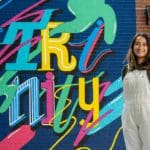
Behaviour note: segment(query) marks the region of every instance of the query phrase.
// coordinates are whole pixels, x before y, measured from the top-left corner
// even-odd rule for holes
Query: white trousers
[[[122,122],[123,132],[126,148],[126,150],[150,150],[150,103],[143,103],[141,104],[133,104],[125,105],[124,108],[122,115]]]

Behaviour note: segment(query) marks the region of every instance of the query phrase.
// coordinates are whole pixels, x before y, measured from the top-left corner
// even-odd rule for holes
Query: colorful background
[[[7,40],[13,36],[16,25],[12,27],[12,31],[10,35],[6,36],[12,23],[10,19],[16,16],[31,6],[37,6],[29,12],[25,12],[22,17],[35,12],[45,11],[48,10],[57,9],[52,15],[48,22],[61,22],[66,23],[75,19],[75,18],[69,9],[69,1],[65,0],[53,0],[47,1],[43,0],[39,1],[33,0],[28,1],[10,0],[9,1],[1,0],[0,3],[0,22],[1,26],[0,31],[0,39],[1,43],[0,48],[0,105],[1,103],[0,112],[0,148],[13,150],[22,149],[40,149],[44,150],[49,149],[64,150],[81,149],[104,150],[123,150],[125,149],[121,126],[121,119],[120,117],[123,105],[121,74],[121,69],[124,64],[123,61],[127,52],[131,40],[136,31],[136,27],[135,0],[121,0],[115,1],[111,0],[101,1],[103,0],[86,1],[82,0],[70,1],[77,14],[81,11],[78,16],[83,15],[81,20],[75,24],[77,33],[71,33],[73,30],[74,24],[70,25],[70,28],[66,28],[65,32],[71,35],[70,36],[69,40],[64,44],[68,51],[70,62],[71,60],[71,56],[75,56],[77,63],[75,67],[72,71],[62,71],[58,65],[57,57],[54,55],[51,56],[51,65],[54,70],[38,70],[41,66],[42,61],[41,59],[43,50],[45,45],[39,41],[29,50],[32,55],[35,50],[40,50],[37,56],[31,61],[37,64],[37,68],[30,70],[22,68],[13,70],[11,67],[6,67],[6,63],[15,63],[17,56],[17,51],[13,54],[10,53],[22,42],[20,37],[17,41],[10,43]],[[41,119],[34,124],[29,123],[31,105],[29,93],[31,89],[27,89],[20,95],[19,115],[25,114],[25,118],[15,124],[12,123],[10,117],[12,114],[10,113],[12,108],[16,109],[16,105],[12,106],[4,111],[2,111],[2,106],[6,100],[5,94],[9,96],[8,87],[17,75],[21,83],[23,83],[32,77],[36,77],[39,82],[39,96],[37,100],[39,103],[39,115],[44,115]],[[87,119],[92,114],[90,106],[80,105],[81,99],[79,99],[79,94],[84,94],[79,89],[79,79],[84,78],[86,82],[85,99],[86,104],[91,104],[95,96],[93,93],[92,79],[95,78],[99,79],[99,97],[100,101],[99,110],[100,113],[97,122],[93,125],[89,127],[80,124],[81,119]],[[59,126],[59,115],[54,118],[54,122],[51,124],[43,124],[42,121],[46,114],[46,94],[40,95],[42,91],[40,84],[45,82],[46,78],[45,76],[47,72],[52,72],[54,76],[54,82],[53,93],[55,104],[53,107],[48,107],[55,109],[55,113],[63,111],[62,124]],[[92,19],[93,13],[97,18],[81,32],[77,31],[84,20]],[[101,24],[101,32],[104,27],[104,32],[108,26],[111,28],[110,23],[113,25],[116,24],[116,28],[114,32],[108,30],[105,36],[102,32],[98,37],[98,24]],[[31,23],[38,16],[27,16],[29,17],[19,19],[17,22],[26,22]],[[41,33],[41,29],[36,29],[34,32],[33,37],[42,35]],[[52,37],[58,40],[62,33],[60,32]],[[70,103],[69,107],[65,110],[62,110],[62,105],[66,105]],[[112,11],[106,10],[102,6],[107,4]],[[90,57],[86,65],[83,59],[87,60],[89,55]],[[73,107],[75,109],[70,119],[69,116],[73,110]],[[69,87],[65,87],[65,83],[69,83]],[[93,46],[92,53],[88,50]],[[10,55],[8,59],[4,60],[9,53]],[[66,94],[67,100],[61,95]],[[93,7],[92,3],[96,3],[98,5]],[[113,13],[114,13],[116,17],[113,21]],[[24,60],[25,52],[21,59]],[[104,22],[106,18],[109,22]],[[42,27],[43,31],[47,27]],[[38,111],[38,107],[33,109]],[[29,27],[26,32],[31,30]],[[92,107],[96,108],[95,103]],[[87,5],[92,7],[83,7]],[[11,45],[9,49],[6,46]],[[92,69],[92,63],[95,64]],[[88,122],[94,122],[92,119]],[[65,123],[66,127],[62,128]],[[5,82],[7,78],[9,82]],[[84,10],[79,8],[86,8]],[[60,127],[60,130],[56,127]],[[71,83],[71,78],[73,79]]]

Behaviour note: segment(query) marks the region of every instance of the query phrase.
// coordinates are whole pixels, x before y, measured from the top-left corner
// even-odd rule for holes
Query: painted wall
[[[98,0],[67,0],[53,0],[49,1],[41,0],[38,1],[34,0],[27,1],[9,0],[10,1],[0,0],[0,42],[0,119],[0,149],[16,149],[69,150],[74,149],[78,150],[82,149],[103,150],[123,150],[125,149],[121,126],[121,119],[120,117],[123,105],[121,73],[124,58],[127,52],[131,40],[136,31],[135,20],[135,0],[106,1]]]

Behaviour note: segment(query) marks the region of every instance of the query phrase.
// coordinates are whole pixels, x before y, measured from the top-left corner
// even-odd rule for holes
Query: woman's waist
[[[137,104],[146,103],[150,103],[150,97],[148,98],[124,98],[125,105],[126,104]]]

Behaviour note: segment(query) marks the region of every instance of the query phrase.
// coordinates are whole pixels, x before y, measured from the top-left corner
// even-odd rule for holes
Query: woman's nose
[[[139,49],[143,49],[143,45],[139,45]]]

